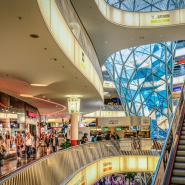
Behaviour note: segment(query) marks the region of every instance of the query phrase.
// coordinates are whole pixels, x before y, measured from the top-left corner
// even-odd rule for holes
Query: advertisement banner
[[[141,117],[141,125],[146,126],[150,126],[151,120],[151,118],[149,117]]]
[[[99,162],[99,177],[101,177],[107,174],[114,173],[120,172],[119,171],[119,157],[111,157],[113,158],[104,159],[100,161]]]

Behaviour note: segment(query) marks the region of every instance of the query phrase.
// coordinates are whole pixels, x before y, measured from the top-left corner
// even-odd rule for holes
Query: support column
[[[71,116],[71,126],[70,133],[71,131],[70,135],[71,141],[72,146],[78,145],[78,129],[79,125],[80,113],[72,113]]]

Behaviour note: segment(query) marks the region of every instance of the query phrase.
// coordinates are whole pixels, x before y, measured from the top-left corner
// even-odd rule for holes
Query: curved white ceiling
[[[69,60],[59,47],[53,38],[46,25],[39,10],[39,8],[36,0],[31,0],[27,1],[23,0],[13,0],[15,1],[0,0],[0,23],[1,21],[0,37],[0,90],[25,101],[39,108],[40,112],[47,114],[58,110],[57,106],[45,104],[46,103],[29,98],[19,96],[19,94],[29,94],[39,98],[44,98],[67,106],[67,95],[81,95],[81,112],[90,112],[98,109],[102,100],[99,94],[95,88],[77,69]],[[43,87],[30,86],[33,84],[46,84],[49,86]],[[39,36],[38,38],[34,38],[30,37],[30,34],[35,34]]]
[[[118,51],[124,49],[135,46],[147,44],[152,43],[168,41],[177,40],[185,40],[185,25],[183,25],[155,28],[132,28],[120,26],[110,22],[102,15],[94,0],[71,0],[72,3],[81,20],[89,35],[93,43],[99,58],[101,65],[103,65],[105,61],[109,56]]]

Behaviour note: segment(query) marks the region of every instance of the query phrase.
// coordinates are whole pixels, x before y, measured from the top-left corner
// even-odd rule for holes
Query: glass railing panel
[[[52,184],[54,185],[63,184],[68,178],[70,179],[73,175],[77,173],[78,170],[83,168],[87,165],[89,165],[95,161],[98,160],[109,157],[120,156],[130,156],[128,155],[136,156],[134,155],[144,156],[148,155],[153,156],[159,156],[160,152],[160,148],[156,146],[160,146],[163,144],[163,140],[139,139],[124,139],[126,140],[105,141],[92,143],[88,143],[83,145],[79,145],[68,149],[57,152],[45,157],[41,158],[27,166],[10,173],[8,177],[4,177],[0,179],[0,184],[5,185],[12,185],[12,182],[16,182],[16,184],[22,185],[31,184],[48,185]]]

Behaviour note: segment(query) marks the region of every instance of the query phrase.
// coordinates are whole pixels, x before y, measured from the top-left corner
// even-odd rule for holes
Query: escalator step
[[[181,145],[185,145],[185,140],[179,140],[179,144]]]
[[[181,184],[184,185],[185,183],[185,177],[180,177],[172,176],[171,181],[171,183],[177,184]]]
[[[185,162],[185,157],[181,157],[177,156],[175,159],[176,162]]]
[[[180,138],[180,140],[185,140],[185,135],[181,135]]]
[[[178,145],[178,150],[180,150],[185,151],[185,145]]]
[[[176,176],[183,177],[185,176],[185,170],[179,169],[174,169],[172,173],[172,176]]]
[[[185,156],[185,151],[182,151],[178,150],[177,152],[177,156]]]
[[[183,126],[182,129],[182,131],[185,131],[185,126]]]
[[[185,135],[185,131],[181,131],[181,135]]]
[[[174,165],[174,169],[185,169],[185,163],[179,162],[175,162]]]

